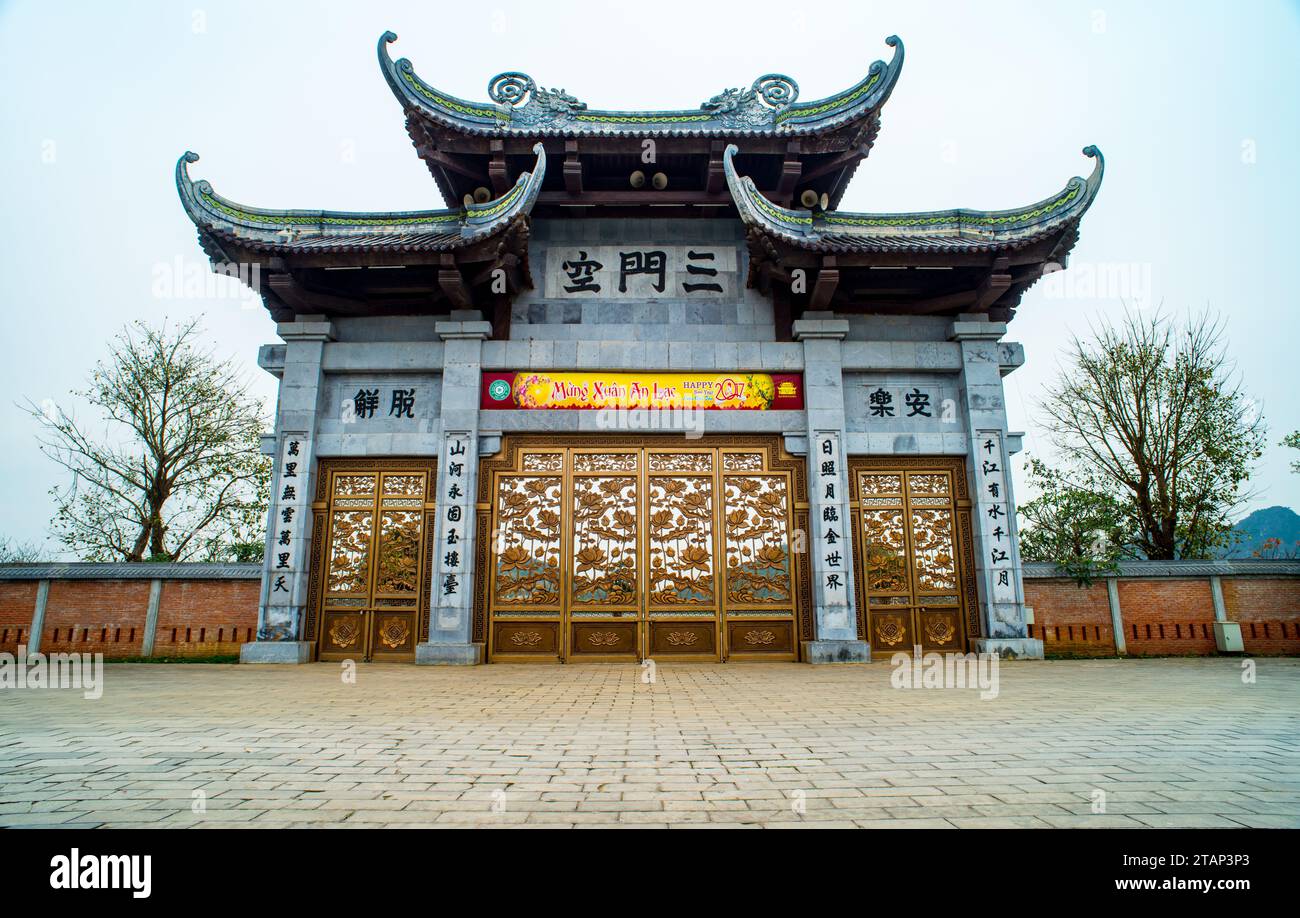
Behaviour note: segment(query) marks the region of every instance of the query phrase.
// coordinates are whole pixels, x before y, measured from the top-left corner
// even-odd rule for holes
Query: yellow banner
[[[628,373],[530,371],[517,373],[503,372],[484,372],[481,407],[485,409],[633,409],[756,410],[800,410],[803,406],[802,379],[799,374],[735,373]]]

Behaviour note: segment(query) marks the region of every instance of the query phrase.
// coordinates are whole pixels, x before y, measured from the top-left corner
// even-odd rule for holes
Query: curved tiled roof
[[[894,35],[885,40],[895,50],[891,62],[875,61],[864,78],[849,89],[828,98],[809,102],[798,102],[798,86],[793,79],[777,73],[758,77],[748,89],[728,89],[693,110],[637,112],[592,110],[562,90],[544,89],[525,73],[501,73],[488,82],[489,103],[470,102],[438,90],[419,79],[409,59],[392,60],[386,47],[398,37],[387,31],[378,42],[378,58],[386,80],[404,108],[420,112],[432,120],[462,132],[483,135],[566,136],[594,135],[679,136],[797,136],[819,134],[862,119],[878,110],[889,97],[901,71],[904,55],[902,42]]]
[[[349,252],[394,249],[402,251],[437,251],[454,249],[495,234],[530,212],[542,185],[546,164],[545,151],[540,143],[533,148],[538,160],[533,171],[521,173],[515,185],[500,197],[481,204],[471,204],[458,209],[366,213],[318,210],[273,210],[243,206],[216,194],[207,180],[191,181],[187,166],[200,158],[188,151],[177,162],[175,175],[178,192],[185,210],[200,231],[250,249],[268,252]]]
[[[732,143],[724,153],[724,169],[729,188],[745,223],[795,246],[823,252],[981,252],[1019,249],[1075,226],[1094,200],[1104,173],[1104,158],[1095,146],[1085,147],[1083,153],[1096,161],[1090,178],[1073,177],[1062,191],[1028,207],[999,211],[952,210],[916,213],[859,213],[840,211],[793,210],[774,204],[759,192],[751,178],[736,174],[733,158],[738,148]]]

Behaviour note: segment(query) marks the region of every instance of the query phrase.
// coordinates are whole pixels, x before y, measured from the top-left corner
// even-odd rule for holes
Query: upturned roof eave
[[[1089,178],[1074,177],[1061,192],[1026,207],[997,211],[960,209],[915,213],[861,213],[857,212],[794,210],[775,204],[762,195],[749,177],[738,175],[733,161],[738,148],[732,143],[724,153],[724,174],[741,219],[750,227],[794,247],[822,253],[887,251],[948,252],[985,252],[1012,251],[1030,246],[1075,227],[1096,197],[1104,172],[1104,159],[1095,145],[1084,148],[1084,154],[1096,160]]]
[[[458,249],[495,234],[531,212],[545,177],[546,155],[540,142],[533,148],[538,160],[533,170],[521,174],[511,189],[493,200],[456,209],[391,212],[354,212],[319,210],[275,210],[240,205],[216,194],[207,180],[191,180],[187,167],[200,157],[188,151],[177,161],[175,177],[183,208],[202,235],[212,239],[224,253],[227,244],[264,252],[287,252],[302,249],[309,243],[315,252],[356,251],[368,248],[356,242],[363,237],[391,237],[385,245],[399,251],[432,251]]]
[[[455,131],[486,137],[516,136],[561,138],[631,136],[732,138],[775,137],[795,138],[831,132],[875,115],[891,95],[902,68],[904,53],[902,42],[892,35],[885,42],[895,49],[891,62],[875,61],[864,78],[848,90],[804,104],[797,101],[798,84],[778,73],[761,76],[746,90],[726,90],[695,110],[657,111],[591,110],[562,91],[542,89],[526,74],[509,72],[496,75],[489,83],[490,103],[471,102],[433,88],[418,77],[409,59],[392,60],[387,47],[397,36],[387,31],[378,42],[378,57],[385,80],[405,109]]]

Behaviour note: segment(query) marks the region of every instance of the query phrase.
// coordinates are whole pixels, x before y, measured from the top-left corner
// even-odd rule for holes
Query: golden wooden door
[[[325,492],[323,545],[315,560],[320,565],[318,658],[324,660],[413,661],[427,602],[426,514],[433,512],[430,500],[436,476],[430,464],[409,467],[361,470],[323,466],[321,474]]]
[[[486,589],[479,595],[487,605],[489,656],[496,661],[634,662],[643,659],[716,661],[729,658],[794,659],[797,654],[795,559],[791,550],[792,474],[789,468],[771,468],[763,450],[644,445],[631,438],[619,438],[610,445],[509,444],[502,458],[486,463],[482,474],[490,476],[490,541]]]
[[[860,620],[874,653],[910,652],[918,644],[924,651],[958,652],[966,649],[968,616],[975,610],[969,542],[969,502],[965,496],[965,479],[960,460],[902,461],[851,459],[852,509],[856,534]]]

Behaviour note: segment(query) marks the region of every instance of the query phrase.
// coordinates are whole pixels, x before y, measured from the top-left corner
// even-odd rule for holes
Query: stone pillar
[[[1012,477],[1008,463],[1006,414],[1000,367],[999,341],[1006,331],[1005,323],[989,321],[987,315],[963,315],[951,324],[949,339],[960,344],[962,359],[961,381],[962,403],[968,433],[967,474],[971,497],[976,580],[982,635],[972,643],[975,650],[1013,658],[1043,658],[1043,641],[1028,636]]]
[[[846,463],[843,447],[845,425],[841,347],[849,327],[847,320],[835,319],[830,312],[809,312],[792,326],[793,338],[803,344],[805,363],[805,404],[808,428],[809,533],[807,538],[817,639],[803,643],[804,660],[811,663],[870,662],[870,646],[858,639],[853,594],[854,570]]]
[[[51,580],[43,579],[38,582],[37,593],[27,645],[28,654],[33,655],[40,652]]]
[[[151,583],[142,638],[141,656],[146,658],[154,656],[155,651],[157,627],[160,608],[163,583],[161,579],[153,579]]]
[[[1127,655],[1126,639],[1120,603],[1117,577],[1107,577],[1106,582],[1109,609],[1115,648],[1117,655],[1123,656]]]
[[[312,660],[314,645],[301,639],[306,610],[310,557],[312,489],[315,483],[316,464],[314,452],[317,412],[323,384],[322,359],[326,342],[333,340],[332,324],[322,316],[299,316],[296,322],[278,324],[277,332],[286,344],[285,364],[280,384],[276,428],[276,456],[273,471],[268,518],[267,549],[262,580],[257,641],[241,646],[241,663],[303,663]]]
[[[472,642],[476,523],[475,504],[478,464],[478,413],[483,341],[491,335],[491,326],[476,310],[453,311],[450,320],[436,323],[436,331],[445,344],[442,384],[442,432],[437,473],[438,481],[433,574],[430,580],[430,627],[428,641],[416,646],[416,663],[474,665],[483,662],[483,645]]]

